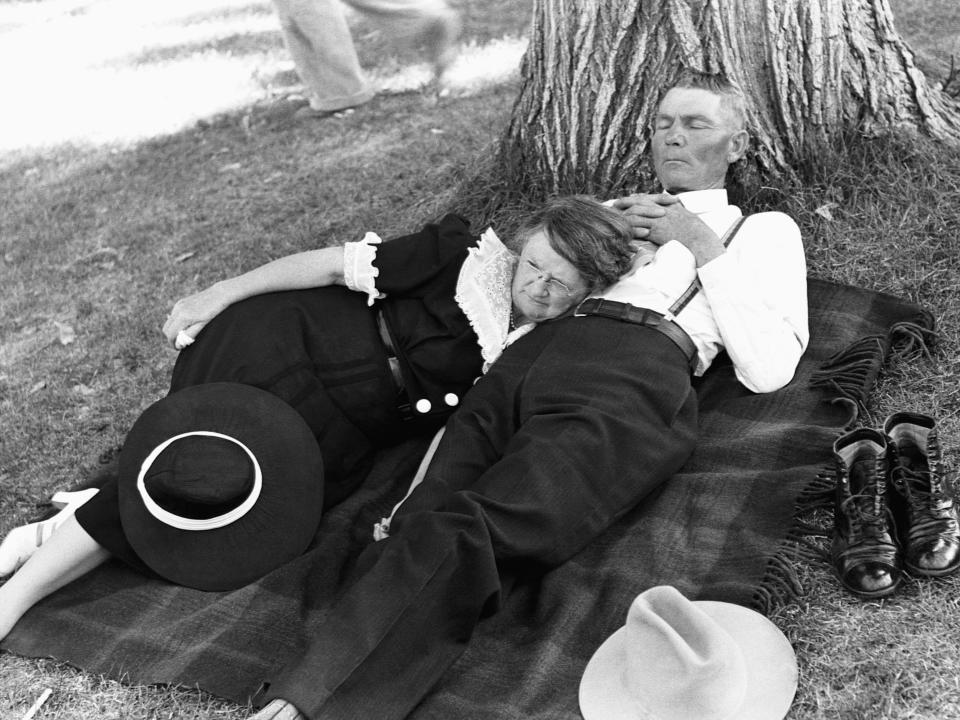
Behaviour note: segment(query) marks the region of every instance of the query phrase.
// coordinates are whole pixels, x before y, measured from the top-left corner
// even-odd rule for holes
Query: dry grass
[[[385,33],[362,21],[355,26],[363,62],[389,92],[345,119],[304,126],[270,116],[274,98],[295,91],[270,4],[264,0],[180,0],[130,8],[119,0],[46,0],[39,2],[0,2],[0,63],[18,71],[0,76],[0,92],[13,111],[0,114],[0,442],[0,533],[22,523],[51,492],[69,485],[96,463],[97,453],[118,443],[140,410],[164,392],[174,356],[160,343],[159,326],[174,299],[213,280],[293,250],[352,238],[367,227],[390,235],[453,204],[459,184],[482,164],[510,109],[515,89],[510,71],[517,61],[528,5],[507,0],[461,0],[467,31],[456,96],[439,101],[415,90],[424,73],[416,53],[391,54]],[[920,144],[851,142],[842,161],[827,163],[805,186],[778,200],[803,226],[812,273],[916,299],[934,312],[942,337],[934,359],[898,369],[880,386],[870,424],[896,408],[926,411],[938,417],[950,464],[957,468],[960,443],[960,321],[956,299],[960,281],[960,155]],[[803,568],[806,595],[776,616],[796,647],[802,674],[793,720],[960,717],[958,580],[908,583],[903,592],[883,603],[863,603],[843,593],[821,565]],[[54,691],[36,718],[241,718],[247,711],[192,691],[130,687],[57,665],[0,654],[0,718],[20,718],[47,686]],[[954,0],[899,0],[893,4],[927,72],[942,78],[960,37]],[[815,211],[829,201],[838,203],[829,221]],[[64,43],[55,57],[43,52],[55,40]]]

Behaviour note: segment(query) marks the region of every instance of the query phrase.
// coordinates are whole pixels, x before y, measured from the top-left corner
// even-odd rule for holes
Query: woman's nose
[[[532,294],[541,297],[549,296],[549,289],[546,279],[542,274],[531,281],[532,290]]]

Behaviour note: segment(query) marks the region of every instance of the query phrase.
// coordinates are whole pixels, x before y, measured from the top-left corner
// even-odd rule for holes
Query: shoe
[[[960,521],[951,483],[941,470],[941,451],[934,419],[924,414],[902,412],[890,415],[883,425],[888,442],[889,479],[891,490],[890,499],[900,533],[900,542],[904,550],[903,556],[904,566],[912,575],[930,577],[944,576],[956,572],[960,566]]]
[[[16,528],[9,533],[0,545],[0,578],[11,575],[32,556],[41,545],[48,540],[55,530],[79,508],[98,492],[98,488],[91,488],[80,491],[56,493],[51,500],[52,505],[63,509],[51,518]]]
[[[63,509],[70,505],[74,505],[74,510],[97,494],[98,488],[88,488],[83,490],[73,491],[59,491],[51,497],[50,503],[54,508]]]
[[[887,500],[887,465],[885,436],[872,428],[859,428],[837,439],[833,447],[836,478],[835,497],[835,519],[831,550],[831,563],[843,587],[862,598],[881,598],[895,592],[901,580],[899,549]]]

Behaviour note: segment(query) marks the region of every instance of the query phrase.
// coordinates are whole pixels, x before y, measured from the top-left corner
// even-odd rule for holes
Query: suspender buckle
[[[603,301],[602,299],[592,298],[584,298],[576,307],[573,313],[573,317],[584,317],[591,313],[583,312],[581,308],[591,300],[595,302],[598,300],[601,304]]]

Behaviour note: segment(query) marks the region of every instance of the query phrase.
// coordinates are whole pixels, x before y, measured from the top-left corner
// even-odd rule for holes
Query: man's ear
[[[727,159],[728,163],[732,164],[742,158],[745,154],[749,145],[749,133],[745,130],[739,130],[730,137]]]

